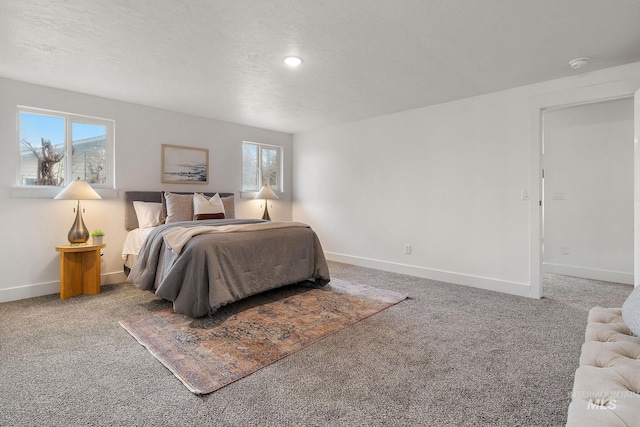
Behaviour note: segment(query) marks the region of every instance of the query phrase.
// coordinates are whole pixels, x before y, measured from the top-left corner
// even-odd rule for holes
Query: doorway
[[[547,110],[622,98],[634,97],[634,140],[640,141],[640,84],[640,76],[600,83],[588,84],[584,83],[571,89],[551,92],[534,96],[529,100],[531,129],[530,136],[530,191],[529,216],[530,226],[529,241],[530,245],[529,296],[533,298],[541,298],[543,293],[543,286],[541,278],[542,262],[542,154],[543,126],[542,121],[543,111]],[[640,146],[636,145],[634,156],[634,224],[634,285],[640,285]]]
[[[634,274],[634,192],[633,97],[542,110],[542,154],[543,175],[542,195],[542,272],[618,283],[633,284]]]

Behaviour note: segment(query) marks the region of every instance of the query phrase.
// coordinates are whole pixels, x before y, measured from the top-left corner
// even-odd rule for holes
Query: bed
[[[127,279],[139,288],[154,291],[157,296],[172,302],[174,311],[195,318],[213,314],[221,306],[267,290],[296,283],[304,282],[314,286],[323,286],[329,282],[329,271],[317,234],[307,225],[302,223],[269,221],[253,219],[236,219],[232,196],[227,193],[218,194],[224,202],[225,217],[192,214],[199,220],[179,221],[171,220],[171,205],[161,192],[126,192],[127,211],[126,225],[131,231],[138,230],[142,244],[135,258]],[[134,202],[160,203],[166,223],[148,227],[140,227],[139,217],[133,209]],[[183,203],[190,197],[194,197],[193,193],[181,193]],[[204,197],[214,199],[217,193],[204,193]],[[166,192],[170,198],[175,196]]]

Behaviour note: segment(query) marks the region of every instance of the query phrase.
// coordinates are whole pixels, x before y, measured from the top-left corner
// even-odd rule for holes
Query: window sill
[[[57,194],[61,192],[64,187],[48,187],[45,186],[41,187],[14,187],[10,189],[10,196],[16,198],[54,198]],[[103,199],[113,199],[118,197],[118,190],[114,189],[94,189]]]
[[[255,199],[255,197],[258,193],[258,191],[241,191],[240,194],[240,198],[243,199]],[[284,199],[285,197],[285,193],[283,192],[275,191],[275,193],[278,197],[280,199]]]

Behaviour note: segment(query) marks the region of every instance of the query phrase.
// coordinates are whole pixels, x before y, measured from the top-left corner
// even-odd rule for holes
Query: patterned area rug
[[[194,319],[165,310],[119,322],[122,326],[183,382],[190,391],[197,394],[207,394],[217,390],[357,322],[404,300],[408,296],[363,285],[332,279],[330,284],[319,289],[295,285],[263,293],[221,308],[211,317]]]

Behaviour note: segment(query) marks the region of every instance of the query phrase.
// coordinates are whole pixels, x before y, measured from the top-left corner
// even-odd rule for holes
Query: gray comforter
[[[173,302],[174,311],[194,318],[211,314],[221,306],[260,292],[290,284],[311,280],[318,286],[323,286],[329,282],[329,272],[320,242],[312,229],[299,227],[197,235],[190,240],[178,255],[171,251],[164,241],[162,233],[172,227],[189,227],[207,225],[220,225],[263,222],[261,220],[214,220],[183,222],[159,226],[147,238],[127,279],[141,289],[154,290],[156,295]]]

